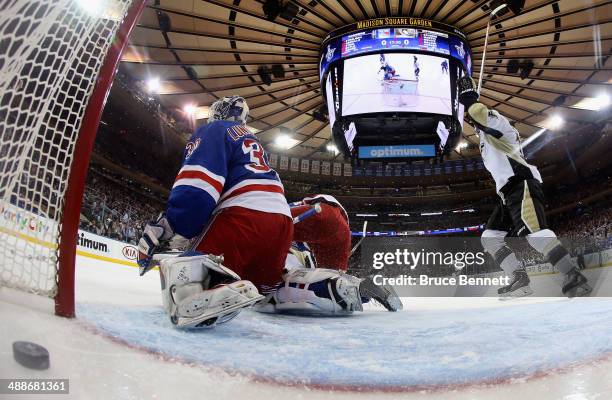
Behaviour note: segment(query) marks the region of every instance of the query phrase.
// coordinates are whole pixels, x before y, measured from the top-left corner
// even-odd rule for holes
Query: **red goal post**
[[[121,55],[131,32],[144,8],[147,0],[7,0],[0,11],[0,285],[54,298],[56,314],[67,317],[75,316],[74,283],[77,236],[82,198],[90,156],[107,95],[110,90]]]

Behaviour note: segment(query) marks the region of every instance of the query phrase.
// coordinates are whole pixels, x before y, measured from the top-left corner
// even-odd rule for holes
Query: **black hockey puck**
[[[21,341],[17,341],[12,344],[14,359],[23,366],[32,369],[41,370],[48,369],[50,365],[49,353],[46,348],[31,342]]]

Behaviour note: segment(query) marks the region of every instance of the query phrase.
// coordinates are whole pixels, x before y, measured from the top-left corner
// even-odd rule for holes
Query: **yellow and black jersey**
[[[485,167],[491,174],[496,184],[496,189],[499,194],[508,182],[532,179],[542,182],[541,175],[536,167],[526,162],[521,149],[519,133],[510,123],[508,119],[494,110],[490,110],[481,103],[474,103],[468,110],[469,115],[474,123],[475,128],[480,138],[480,149]]]

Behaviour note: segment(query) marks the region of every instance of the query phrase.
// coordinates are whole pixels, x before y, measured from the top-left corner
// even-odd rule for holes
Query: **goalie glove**
[[[462,77],[458,80],[458,96],[459,102],[467,108],[478,101],[479,97],[477,90],[477,86],[475,81],[471,77],[466,75]]]
[[[151,261],[154,254],[161,248],[169,247],[175,249],[184,250],[189,241],[180,235],[175,234],[163,212],[156,220],[148,223],[145,227],[142,235],[138,243],[138,262],[140,276],[144,275],[146,272],[152,268]]]

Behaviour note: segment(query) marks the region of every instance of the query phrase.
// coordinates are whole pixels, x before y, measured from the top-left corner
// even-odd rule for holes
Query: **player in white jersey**
[[[483,247],[512,279],[510,285],[500,288],[498,292],[502,296],[522,296],[532,294],[527,273],[520,265],[514,253],[505,242],[504,237],[525,237],[531,246],[546,257],[551,264],[565,276],[562,288],[563,294],[570,297],[587,295],[591,290],[586,279],[576,267],[567,251],[559,241],[553,231],[548,229],[545,212],[541,175],[536,167],[526,162],[522,152],[519,134],[506,118],[495,110],[489,109],[478,101],[479,96],[474,80],[467,75],[459,79],[459,100],[466,108],[469,123],[475,128],[480,138],[480,149],[484,164],[493,177],[501,202],[494,210],[486,225],[486,229],[482,235]]]

